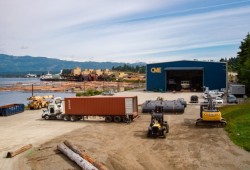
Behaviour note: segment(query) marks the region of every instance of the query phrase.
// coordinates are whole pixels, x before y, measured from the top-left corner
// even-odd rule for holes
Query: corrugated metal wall
[[[226,63],[220,62],[213,62],[193,61],[187,61],[183,60],[185,61],[178,61],[161,63],[147,64],[146,73],[147,79],[147,83],[146,85],[147,91],[153,91],[156,89],[161,89],[166,92],[166,72],[164,69],[168,67],[203,67],[204,69],[204,76],[203,78],[204,82],[203,86],[209,87],[209,89],[216,89],[225,88],[226,86]]]
[[[114,115],[125,115],[125,101],[126,99],[131,102],[127,104],[131,105],[130,106],[130,107],[131,108],[127,109],[128,113],[132,114],[135,109],[137,110],[137,96],[133,96],[135,97],[77,97],[65,98],[65,113],[67,114],[80,115],[92,116],[91,115],[95,116]],[[136,102],[136,105],[133,104],[133,102]]]

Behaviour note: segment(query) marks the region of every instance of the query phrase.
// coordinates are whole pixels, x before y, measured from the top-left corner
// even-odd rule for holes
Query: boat
[[[35,74],[30,74],[30,73],[24,76],[27,78],[36,78],[38,76]]]
[[[41,81],[66,81],[66,79],[62,77],[61,76],[62,70],[60,73],[56,74],[53,75],[48,72],[48,74],[44,75],[43,74],[40,78]]]
[[[181,81],[181,87],[184,89],[186,89],[190,88],[190,82],[188,81]]]
[[[40,78],[41,81],[47,81],[52,79],[53,78],[52,73],[51,75],[48,71],[48,74],[44,75],[43,74]]]

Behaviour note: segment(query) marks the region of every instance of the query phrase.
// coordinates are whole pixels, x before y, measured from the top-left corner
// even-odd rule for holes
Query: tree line
[[[247,94],[250,94],[250,34],[248,33],[246,37],[246,38],[243,39],[239,48],[239,52],[238,52],[236,57],[232,57],[228,59],[226,58],[222,58],[220,61],[229,63],[228,64],[228,70],[230,71],[237,72],[238,74],[238,82],[245,85]]]
[[[116,71],[131,72],[145,74],[146,72],[146,66],[138,66],[138,65],[134,67],[135,66],[129,66],[131,65],[124,64],[123,66],[119,66],[115,67],[113,65],[112,70]]]

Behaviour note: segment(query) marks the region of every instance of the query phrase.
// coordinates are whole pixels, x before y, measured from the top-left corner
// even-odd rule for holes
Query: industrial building
[[[208,89],[217,89],[226,88],[227,76],[227,66],[225,62],[194,61],[190,61],[182,60],[183,61],[178,61],[159,63],[147,64],[146,73],[146,91],[171,91],[175,90],[177,91],[184,90],[199,91],[203,91],[205,86],[210,88]]]

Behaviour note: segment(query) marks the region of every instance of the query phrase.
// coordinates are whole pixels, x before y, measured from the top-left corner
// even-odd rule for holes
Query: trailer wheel
[[[47,115],[44,116],[45,120],[49,120],[50,119],[49,115],[45,114]]]
[[[114,118],[114,122],[118,123],[122,121],[120,120],[122,120],[120,116],[115,116]]]
[[[66,121],[69,121],[70,119],[71,118],[67,115],[66,115],[62,118]]]
[[[110,116],[106,116],[105,118],[105,122],[112,122],[112,117]]]
[[[71,117],[70,115],[70,121],[74,122],[78,120],[77,116],[72,115]]]
[[[129,116],[128,119],[125,115],[122,120],[124,123],[130,123],[131,122],[131,118]]]

